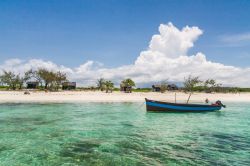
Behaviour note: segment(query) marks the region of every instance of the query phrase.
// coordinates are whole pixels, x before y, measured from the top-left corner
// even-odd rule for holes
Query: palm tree
[[[104,83],[106,91],[107,94],[109,91],[112,93],[114,87],[114,83],[113,82],[109,80],[110,81],[105,81]]]
[[[97,83],[97,88],[102,91],[105,89],[105,84],[104,86],[105,80],[104,78],[100,78],[99,80],[98,78],[96,85]]]

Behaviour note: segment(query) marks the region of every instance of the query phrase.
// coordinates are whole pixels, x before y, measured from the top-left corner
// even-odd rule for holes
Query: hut
[[[71,90],[76,89],[76,82],[63,82],[62,85],[62,89],[65,90]]]
[[[121,84],[120,87],[120,91],[126,92],[127,93],[131,93],[132,91],[132,86],[128,86]]]
[[[155,92],[160,92],[161,90],[161,85],[152,85],[152,91]]]
[[[155,92],[161,92],[162,88],[161,90],[162,86],[163,85],[152,85],[152,91]],[[178,90],[178,87],[174,84],[167,84],[166,87],[167,85],[166,89],[169,90]]]
[[[178,90],[178,89],[177,85],[173,84],[168,84],[167,88],[168,86],[168,90]]]
[[[31,82],[27,82],[26,85],[27,85],[26,88],[29,89],[34,89],[38,88],[39,84],[39,82],[33,81],[29,81]]]

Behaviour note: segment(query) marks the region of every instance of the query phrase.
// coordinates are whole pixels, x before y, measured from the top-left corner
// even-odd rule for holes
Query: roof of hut
[[[172,87],[177,87],[177,85],[175,84],[170,84],[167,86]]]
[[[156,84],[151,86],[154,88],[161,88],[161,85],[160,84]]]
[[[76,82],[63,82],[62,85],[65,86],[76,86]]]
[[[30,82],[26,82],[26,84],[39,84],[39,82],[37,81],[28,81]]]

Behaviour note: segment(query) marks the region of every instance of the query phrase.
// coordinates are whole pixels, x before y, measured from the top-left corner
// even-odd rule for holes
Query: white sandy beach
[[[89,102],[144,102],[144,99],[147,98],[156,100],[160,100],[173,102],[175,98],[174,92],[159,93],[153,92],[139,92],[127,93],[117,92],[109,93],[101,92],[95,91],[97,92],[75,91],[49,92],[30,92],[30,95],[24,95],[24,91],[0,91],[0,103],[30,103],[35,102],[48,103],[52,103]],[[218,100],[220,100],[223,102],[250,102],[250,93],[239,93],[235,94],[229,93],[216,93],[212,94],[202,93],[193,93],[190,99],[190,102],[204,102],[207,97],[211,102]],[[185,102],[190,94],[179,92],[177,94],[177,102]]]

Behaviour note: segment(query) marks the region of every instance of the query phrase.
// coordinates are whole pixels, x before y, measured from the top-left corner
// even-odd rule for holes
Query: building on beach
[[[170,84],[166,87],[168,87],[168,90],[178,90],[179,89],[177,85],[173,84]]]
[[[155,92],[161,92],[162,85],[158,84],[154,84],[156,85],[152,85],[152,91]],[[173,84],[168,84],[167,86],[167,90],[178,90],[179,89],[177,85]]]
[[[76,89],[76,82],[63,82],[62,85],[62,90],[72,90]]]
[[[152,91],[155,92],[160,92],[161,90],[161,85],[152,85]]]
[[[26,88],[29,89],[37,89],[39,85],[39,82],[35,81],[30,81],[26,83]]]
[[[120,85],[120,91],[127,93],[131,93],[132,91],[132,86],[128,86],[121,84]]]

